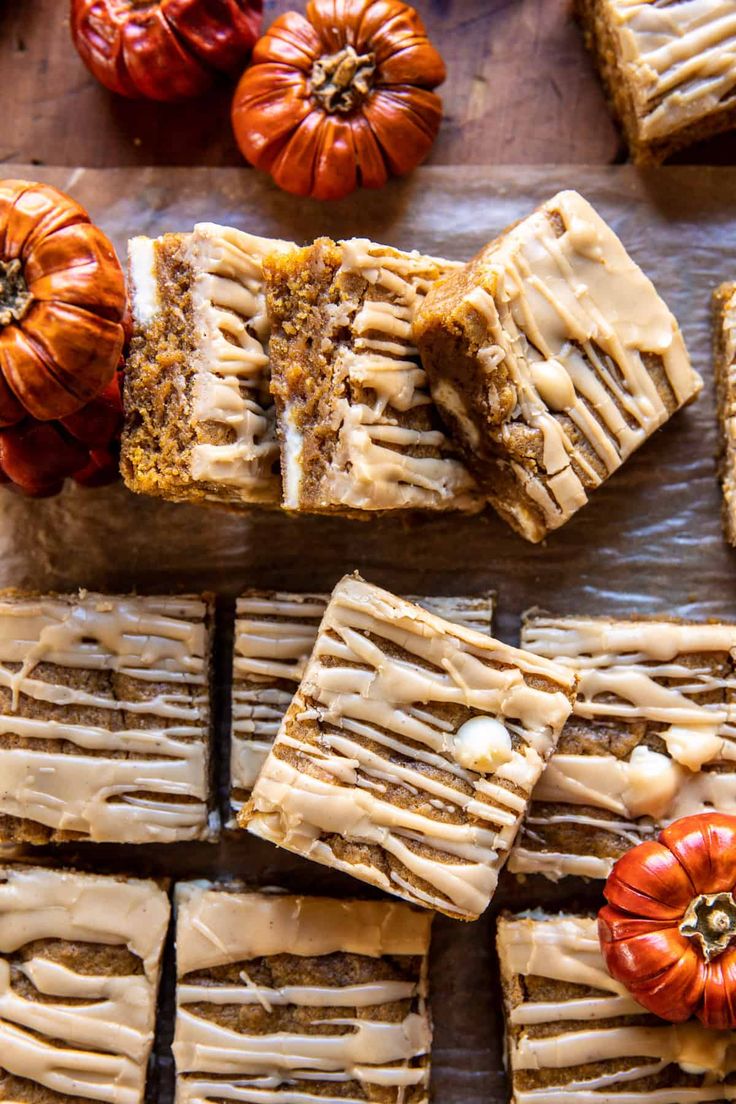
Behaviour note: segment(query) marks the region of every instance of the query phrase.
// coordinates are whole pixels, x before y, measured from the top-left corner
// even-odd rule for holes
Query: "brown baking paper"
[[[668,168],[644,176],[629,168],[427,168],[379,193],[362,193],[331,207],[295,200],[252,172],[234,169],[60,170],[4,166],[4,175],[40,178],[71,192],[112,237],[122,256],[129,235],[188,229],[195,221],[212,220],[303,243],[319,234],[361,236],[462,260],[558,189],[573,187],[584,193],[608,219],[675,312],[706,388],[695,405],[678,415],[631,459],[565,527],[541,546],[530,546],[494,518],[377,519],[368,523],[324,518],[293,519],[274,511],[242,515],[133,497],[120,486],[92,492],[72,486],[56,500],[30,501],[0,490],[0,585],[37,588],[166,591],[209,589],[230,597],[246,586],[328,590],[343,573],[358,568],[366,578],[402,593],[473,593],[492,587],[500,592],[496,630],[501,639],[517,642],[520,612],[535,604],[557,612],[736,617],[736,561],[721,535],[715,464],[717,442],[710,356],[710,293],[719,282],[736,279],[736,169]],[[502,1017],[493,945],[494,913],[501,907],[597,907],[600,890],[570,878],[558,887],[538,878],[521,882],[505,874],[493,907],[480,922],[468,925],[438,917],[435,928],[432,975],[435,1004],[434,1099],[441,1104],[500,1104],[508,1095],[502,1067]],[[370,895],[370,888],[248,837],[207,845],[134,848],[91,846],[64,849],[67,856],[88,866],[194,877],[232,874],[258,884],[280,884],[296,890]],[[167,1102],[171,1092],[170,1031],[171,991],[167,986],[152,1098]],[[227,672],[222,648],[216,707],[219,748],[227,756]]]

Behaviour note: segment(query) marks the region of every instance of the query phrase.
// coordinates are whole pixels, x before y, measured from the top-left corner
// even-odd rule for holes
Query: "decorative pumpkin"
[[[84,63],[96,78],[109,89],[124,96],[162,101],[175,101],[199,95],[212,85],[218,72],[236,73],[245,61],[259,33],[263,0],[71,0],[71,25],[73,40]]]
[[[375,189],[385,184],[391,172],[400,175],[409,172],[428,155],[440,125],[442,110],[440,97],[431,91],[445,79],[444,61],[429,41],[418,12],[400,0],[310,0],[305,16],[291,11],[278,18],[254,49],[253,62],[238,85],[233,106],[233,125],[236,139],[245,158],[258,168],[268,171],[279,186],[297,195],[329,200],[344,197],[360,185]]]
[[[58,493],[68,477],[85,486],[99,486],[119,478],[119,439],[123,421],[123,413],[120,382],[121,373],[117,373],[101,394],[80,410],[59,421],[43,422],[30,418],[0,432],[0,481],[31,497],[47,497]]]
[[[622,983],[642,1006],[664,1019],[679,1023],[695,1015],[708,1029],[733,1029],[736,1023],[736,816],[708,813],[679,819],[661,832],[658,838],[635,847],[616,862],[603,891],[609,904],[599,912],[599,936],[606,964],[611,976]]]
[[[65,417],[93,399],[112,380],[123,349],[126,296],[124,276],[111,243],[75,201],[49,185],[16,180],[0,181],[0,426],[13,425],[28,415],[42,421]]]

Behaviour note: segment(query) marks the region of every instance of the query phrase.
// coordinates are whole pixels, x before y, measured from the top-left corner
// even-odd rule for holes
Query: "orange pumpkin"
[[[111,243],[76,202],[50,185],[17,180],[0,180],[0,427],[15,424],[28,415],[40,420],[60,419],[85,405],[112,380],[123,348],[126,298],[124,275]]]
[[[253,62],[238,85],[233,106],[233,127],[241,152],[253,165],[270,173],[277,184],[292,194],[337,200],[361,185],[374,189],[385,184],[390,173],[406,174],[427,156],[438,131],[442,113],[441,99],[432,90],[445,79],[443,59],[429,41],[418,12],[400,0],[310,0],[305,17],[293,11],[279,17],[253,50]]]
[[[683,818],[664,829],[657,838],[634,847],[615,864],[604,889],[608,904],[599,912],[599,936],[606,965],[612,977],[621,982],[644,1008],[669,1021],[680,1022],[695,1016],[709,1029],[736,1029],[736,816],[710,813]]]

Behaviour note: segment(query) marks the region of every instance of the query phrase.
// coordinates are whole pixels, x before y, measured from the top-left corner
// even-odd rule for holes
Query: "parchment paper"
[[[0,490],[0,585],[154,591],[208,589],[230,597],[246,586],[328,590],[344,572],[358,568],[367,579],[404,593],[472,593],[492,587],[499,591],[496,635],[516,643],[521,611],[536,604],[557,612],[674,614],[685,617],[736,616],[736,562],[721,535],[715,464],[717,445],[710,357],[710,293],[720,281],[736,278],[736,169],[668,168],[644,176],[629,168],[427,168],[377,194],[363,193],[331,207],[302,202],[279,192],[256,173],[232,169],[56,170],[4,165],[4,175],[41,178],[72,192],[111,236],[123,255],[128,235],[189,228],[197,220],[223,221],[262,234],[305,241],[322,234],[366,237],[464,260],[511,222],[563,187],[581,190],[607,218],[679,317],[693,360],[708,382],[702,397],[645,445],[576,517],[542,546],[529,546],[494,518],[353,521],[290,518],[275,511],[244,516],[132,497],[121,487],[92,492],[73,488],[57,499],[32,503]],[[492,910],[472,926],[439,918],[435,927],[432,974],[435,1003],[434,1097],[438,1104],[499,1104],[508,1097],[502,1066],[502,1019],[492,940],[495,914],[501,907],[597,907],[599,890],[572,879],[556,887],[540,878],[521,882],[505,874]],[[253,882],[315,892],[370,893],[368,887],[247,837],[211,845],[188,845],[165,848],[76,847],[65,854],[80,864],[181,877],[232,874]],[[166,989],[153,1098],[169,1100],[172,1073],[167,1051],[171,991]],[[219,747],[227,755],[227,678],[222,653],[216,706]]]

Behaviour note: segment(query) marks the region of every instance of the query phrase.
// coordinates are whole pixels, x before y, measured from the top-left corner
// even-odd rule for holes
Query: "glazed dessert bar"
[[[412,333],[412,323],[418,307],[433,281],[457,265],[414,253],[408,253],[360,239],[337,243],[325,238],[304,249],[272,254],[264,262],[271,327],[272,390],[277,409],[283,479],[283,505],[289,510],[315,512],[388,511],[403,508],[419,510],[475,510],[483,504],[465,467],[455,455],[433,409]]]
[[[164,235],[154,240],[140,236],[130,241],[130,280],[134,335],[125,375],[126,423],[122,442],[121,471],[130,490],[177,501],[216,502],[236,506],[279,504],[280,488],[274,411],[269,392],[268,326],[261,264],[265,253],[287,247],[283,243],[214,224],[199,224],[192,233]]]
[[[541,873],[555,879],[568,874],[604,879],[619,855],[675,819],[713,809],[736,814],[736,625],[552,617],[533,613],[522,628],[522,645],[535,654],[553,659],[579,677],[579,691],[573,714],[563,730],[555,754],[536,787],[528,816],[508,865],[511,871]]]
[[[85,1100],[124,1104],[144,1104],[148,1058],[153,1044],[161,960],[170,912],[167,894],[155,882],[75,873],[36,867],[2,866],[0,870],[0,1100],[13,1104],[64,1104]]]
[[[691,367],[678,324],[647,277],[630,258],[618,238],[584,198],[572,191],[560,193],[482,250],[470,264],[433,287],[419,312],[415,332],[435,401],[488,499],[501,516],[526,539],[537,542],[568,521],[590,496],[672,413],[697,395],[703,383]]]
[[[732,545],[736,545],[736,284],[724,284],[714,294],[714,345],[715,373],[722,447],[720,474],[723,496],[723,523],[727,538]]]
[[[6,594],[0,597],[0,841],[40,843],[76,839],[137,843],[201,839],[210,836],[209,792],[210,712],[208,683],[212,613],[206,600],[192,597],[112,597],[80,592],[78,596]]]
[[[231,809],[236,815],[249,795],[275,738],[310,656],[329,597],[322,595],[261,591],[251,591],[238,599],[236,613],[232,701],[231,776]],[[487,593],[476,597],[432,597],[409,599],[438,615],[490,635],[495,595]]]
[[[271,893],[241,892],[194,882],[177,887],[177,1016],[174,1049],[177,1071],[176,1104],[205,1104],[210,1101],[279,1102],[336,1100],[343,1104],[378,1101],[388,1104],[428,1104],[431,1029],[427,1002],[427,965],[431,917],[402,904],[298,897]]]
[[[535,913],[500,917],[497,936],[506,1023],[507,1066],[512,1084],[511,1104],[703,1104],[736,1100],[736,1033],[709,1030],[695,1020],[674,1025],[644,1011],[607,972],[599,947],[596,919],[592,917]]]
[[[253,834],[411,900],[465,920],[477,917],[488,905],[533,787],[570,712],[576,677],[565,669],[443,619],[355,577],[345,577],[334,590],[304,676],[240,820]]]
[[[575,4],[588,47],[592,51],[610,101],[621,124],[635,161],[640,164],[656,164],[687,145],[736,125],[736,3],[732,0],[576,0]]]

